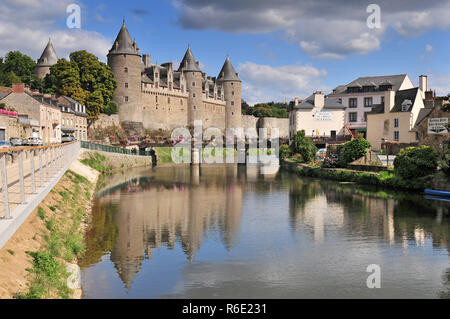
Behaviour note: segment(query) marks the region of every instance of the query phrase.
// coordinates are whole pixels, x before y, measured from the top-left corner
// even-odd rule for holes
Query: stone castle
[[[209,76],[202,72],[190,48],[188,48],[177,70],[174,70],[173,63],[169,62],[159,65],[151,63],[150,55],[146,54],[141,55],[137,43],[133,41],[124,22],[107,56],[109,65],[117,81],[116,95],[114,101],[118,104],[120,122],[125,127],[135,128],[172,130],[177,127],[193,127],[196,120],[202,120],[203,128],[216,127],[221,129],[241,127],[241,82],[228,56],[217,78]]]
[[[203,128],[214,127],[221,129],[242,127],[241,105],[241,82],[237,73],[227,57],[218,77],[209,76],[202,72],[189,46],[177,70],[174,70],[172,62],[164,63],[160,65],[152,64],[149,54],[141,54],[136,42],[132,40],[124,21],[115,41],[107,56],[107,62],[113,72],[118,85],[114,101],[118,104],[120,124],[126,128],[137,130],[142,129],[157,129],[172,130],[178,127],[192,127],[195,120],[201,120]],[[50,72],[50,67],[58,62],[58,58],[50,39],[38,62],[34,73],[42,79]]]

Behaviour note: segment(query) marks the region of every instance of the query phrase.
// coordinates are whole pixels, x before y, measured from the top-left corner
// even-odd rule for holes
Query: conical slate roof
[[[197,72],[201,72],[201,71],[190,49],[190,47],[188,47],[188,48],[181,63],[180,64],[178,71],[178,72],[185,71]]]
[[[240,81],[238,74],[235,70],[229,58],[228,56],[218,76],[218,81]]]
[[[37,65],[40,66],[51,66],[57,63],[58,62],[58,58],[55,51],[50,39],[49,38],[49,41],[41,56],[38,60]]]
[[[137,46],[133,40],[132,39],[128,31],[124,21],[122,26],[110,51],[109,50],[109,55],[112,54],[127,54],[140,55]]]

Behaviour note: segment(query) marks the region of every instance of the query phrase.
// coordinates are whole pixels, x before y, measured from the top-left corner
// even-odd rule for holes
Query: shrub
[[[450,177],[450,152],[447,152],[444,156],[440,163],[440,166],[442,170],[446,175]]]
[[[438,165],[438,161],[439,155],[437,151],[432,148],[428,146],[423,146],[419,147],[409,147],[401,150],[396,157],[394,161],[395,174],[403,178],[404,179],[408,179],[426,176],[432,174],[436,169]]]
[[[323,162],[322,165],[323,168],[336,168],[340,167],[340,162],[338,158],[336,157],[325,157]]]
[[[280,158],[283,159],[290,156],[291,155],[291,151],[289,147],[290,146],[283,144],[285,145],[281,145],[279,149]]]
[[[310,139],[305,136],[305,132],[306,131],[303,130],[299,131],[294,135],[293,140],[291,146],[291,151],[294,153],[299,153],[302,157],[303,162],[311,162],[314,158],[314,157],[317,152],[317,148],[311,139]]]
[[[367,151],[371,146],[370,142],[365,139],[361,137],[357,137],[359,138],[354,139],[343,144],[343,146],[338,150],[340,154],[340,160],[342,165],[346,165],[364,156],[367,152]]]

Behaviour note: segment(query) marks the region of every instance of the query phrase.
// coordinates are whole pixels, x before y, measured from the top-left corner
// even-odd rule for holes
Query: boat
[[[446,197],[450,197],[450,191],[437,190],[425,189],[425,193],[426,195],[441,196]]]

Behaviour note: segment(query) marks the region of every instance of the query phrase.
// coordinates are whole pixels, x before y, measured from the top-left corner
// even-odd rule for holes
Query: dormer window
[[[402,109],[401,107],[402,112],[407,112],[412,104],[411,100],[404,100],[402,104]]]

